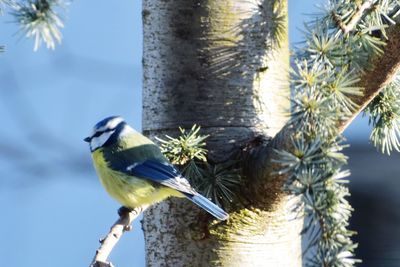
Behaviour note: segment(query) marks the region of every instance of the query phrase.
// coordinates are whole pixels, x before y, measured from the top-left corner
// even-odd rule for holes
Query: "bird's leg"
[[[118,210],[118,214],[121,218],[126,216],[133,211],[133,209],[123,206],[121,206]],[[132,226],[129,224],[130,225],[126,225],[124,228],[125,231],[130,231],[132,230]]]

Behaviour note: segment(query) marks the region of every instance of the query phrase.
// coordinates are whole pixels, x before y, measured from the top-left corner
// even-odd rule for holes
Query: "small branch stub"
[[[96,254],[92,262],[89,267],[115,267],[112,263],[107,261],[107,257],[108,258],[112,250],[117,243],[120,239],[125,231],[130,231],[132,227],[131,228],[131,224],[141,213],[146,208],[137,208],[133,210],[126,209],[125,207],[121,207],[119,211],[120,218],[114,223],[110,229],[109,233],[104,238],[99,241],[101,245],[100,245],[99,249],[96,250]]]

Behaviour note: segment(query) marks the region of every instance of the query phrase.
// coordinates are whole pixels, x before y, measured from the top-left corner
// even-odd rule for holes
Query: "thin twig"
[[[107,261],[107,257],[108,258],[112,250],[122,236],[125,231],[131,230],[131,225],[132,221],[138,217],[145,208],[138,208],[128,212],[120,212],[120,217],[111,227],[109,232],[106,237],[100,240],[100,246],[98,250],[97,248],[96,254],[90,266],[91,267],[113,267],[112,263]]]

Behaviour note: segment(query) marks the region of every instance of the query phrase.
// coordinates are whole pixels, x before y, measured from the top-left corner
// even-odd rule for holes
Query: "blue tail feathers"
[[[203,196],[199,194],[191,195],[193,194],[185,194],[187,198],[197,205],[202,208],[215,217],[220,220],[224,220],[228,219],[229,215],[223,210],[215,204],[208,199]]]

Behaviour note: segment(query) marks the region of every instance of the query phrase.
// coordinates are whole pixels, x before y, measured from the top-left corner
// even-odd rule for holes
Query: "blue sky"
[[[122,115],[137,129],[141,129],[141,61],[142,47],[141,20],[141,0],[122,0],[111,3],[107,1],[75,1],[71,3],[65,16],[64,42],[53,51],[42,48],[37,52],[33,52],[33,42],[19,36],[10,16],[1,17],[0,43],[7,45],[7,51],[0,56],[0,117],[2,126],[0,148],[0,208],[3,212],[0,222],[0,236],[9,242],[0,243],[0,257],[4,266],[86,266],[90,262],[98,244],[97,240],[104,235],[116,217],[117,203],[106,195],[99,183],[91,166],[88,148],[82,140],[90,131],[93,124],[103,117],[114,114]],[[126,235],[112,254],[112,260],[118,266],[144,266],[144,254],[143,239],[138,221],[136,221],[133,232]],[[306,0],[289,0],[291,42],[301,41],[300,29],[307,13],[313,12],[316,1]],[[369,131],[365,120],[357,120],[346,133],[350,141],[367,143]]]

